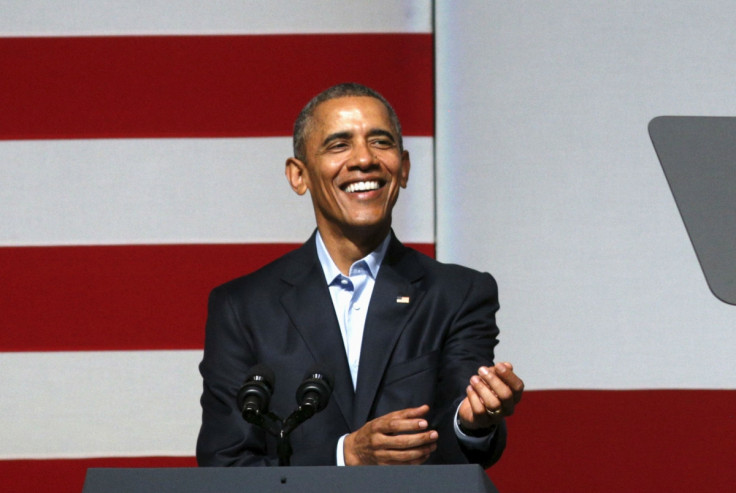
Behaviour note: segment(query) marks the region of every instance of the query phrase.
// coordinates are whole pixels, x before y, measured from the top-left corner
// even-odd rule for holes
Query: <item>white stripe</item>
[[[355,1],[333,0],[287,1],[265,0],[179,0],[175,2],[168,0],[78,0],[71,2],[64,0],[0,0],[0,35],[11,36],[118,35],[123,34],[244,34],[374,32],[408,32],[431,33],[432,0],[371,0]]]
[[[0,141],[0,245],[71,245],[96,244],[303,242],[316,226],[309,198],[296,195],[287,184],[283,171],[286,158],[291,155],[291,138],[232,138],[228,139],[126,139],[31,141]],[[433,138],[407,136],[404,147],[411,150],[412,162],[410,186],[404,190],[395,211],[395,228],[402,241],[432,243],[434,239]]]
[[[199,399],[201,392],[201,379],[197,370],[202,351],[138,351],[134,352],[96,352],[0,353],[0,373],[3,377],[3,384],[0,388],[0,414],[5,424],[0,429],[0,459],[27,458],[53,458],[165,455],[170,456],[193,456],[201,417]]]

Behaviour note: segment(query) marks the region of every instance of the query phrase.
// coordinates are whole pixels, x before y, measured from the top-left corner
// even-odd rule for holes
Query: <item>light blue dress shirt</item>
[[[329,289],[337,317],[343,340],[351,374],[354,390],[357,384],[358,369],[366,315],[378,272],[386,252],[390,239],[390,235],[380,244],[378,248],[364,258],[353,263],[350,268],[348,277],[342,274],[328,253],[320,234],[316,237],[317,252]]]

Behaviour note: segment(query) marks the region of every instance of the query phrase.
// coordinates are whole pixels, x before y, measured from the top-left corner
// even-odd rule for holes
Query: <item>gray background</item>
[[[708,287],[647,132],[648,122],[658,115],[736,116],[736,12],[732,2],[472,1],[462,3],[438,0],[436,19],[438,115],[437,140],[437,242],[439,259],[471,265],[492,272],[500,283],[502,336],[498,356],[516,363],[530,388],[736,388],[736,308],[714,298]]]

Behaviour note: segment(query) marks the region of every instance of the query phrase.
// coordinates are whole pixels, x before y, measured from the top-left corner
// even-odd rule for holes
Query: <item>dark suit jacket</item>
[[[455,436],[452,419],[470,378],[481,365],[491,365],[498,332],[494,318],[498,307],[496,283],[491,276],[461,266],[442,264],[403,245],[393,237],[378,274],[365,324],[357,386],[354,392],[339,326],[317,254],[314,234],[305,245],[255,272],[215,288],[210,296],[204,355],[200,368],[204,383],[202,399],[203,417],[197,445],[197,458],[200,466],[277,464],[276,439],[244,421],[237,409],[236,396],[251,366],[261,363],[273,368],[276,379],[270,410],[285,419],[296,407],[295,393],[307,370],[317,366],[334,377],[334,389],[328,407],[297,428],[291,435],[293,448],[292,465],[334,465],[338,438],[361,427],[367,421],[396,410],[430,404],[429,427],[439,431],[438,448],[427,463],[479,463],[486,467],[498,459],[506,443],[505,425],[497,429],[489,451],[481,453],[462,447]]]

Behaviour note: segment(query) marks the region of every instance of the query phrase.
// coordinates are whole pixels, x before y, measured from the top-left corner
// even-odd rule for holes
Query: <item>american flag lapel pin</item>
[[[410,303],[410,297],[408,296],[397,296],[396,301],[396,303],[406,304]]]

